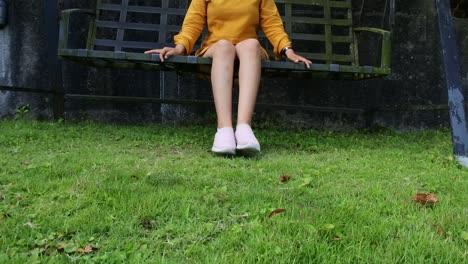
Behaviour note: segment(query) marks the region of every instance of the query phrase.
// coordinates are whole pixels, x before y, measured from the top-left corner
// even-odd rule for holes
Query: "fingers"
[[[163,63],[164,60],[163,55],[165,53],[164,48],[162,49],[156,49],[150,50],[143,52],[146,54],[159,54],[160,59]]]
[[[176,53],[175,49],[172,49],[168,51],[167,52],[165,55],[165,59],[166,59],[174,55],[177,55],[174,53]]]
[[[166,47],[162,49],[156,49],[150,50],[143,52],[146,54],[159,54],[159,55],[161,62],[164,62],[164,60],[169,58],[169,57],[173,55],[174,49],[175,48],[172,48]]]
[[[303,62],[306,66],[309,70],[310,69],[310,65],[313,63],[311,61],[303,57],[296,54],[294,54],[290,60],[295,63]]]
[[[160,59],[163,63],[164,59],[165,48],[161,49],[154,49],[143,52],[146,54],[159,54]]]
[[[146,51],[143,53],[148,54],[159,54],[161,51],[161,49],[153,49],[151,50]]]
[[[168,48],[166,47],[164,48],[163,48],[159,54],[159,55],[161,62],[165,62],[164,61],[167,57]]]
[[[165,49],[164,47],[159,54],[159,55],[161,62],[164,62],[165,52],[166,54]]]
[[[303,57],[301,61],[304,62],[307,68],[310,69],[310,65],[313,63],[309,60],[304,58]]]

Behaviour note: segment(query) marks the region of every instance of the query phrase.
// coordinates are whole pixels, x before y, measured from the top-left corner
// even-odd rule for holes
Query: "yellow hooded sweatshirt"
[[[207,34],[200,48],[196,53],[197,56],[201,56],[205,53],[207,49],[221,39],[227,40],[235,44],[247,39],[253,38],[257,39],[257,33],[260,26],[274,48],[275,59],[281,59],[281,49],[292,44],[284,30],[283,24],[274,0],[192,0],[183,23],[181,31],[174,38],[175,44],[181,44],[185,47],[186,55],[190,54],[206,23],[207,29]],[[263,50],[267,58],[268,54]]]

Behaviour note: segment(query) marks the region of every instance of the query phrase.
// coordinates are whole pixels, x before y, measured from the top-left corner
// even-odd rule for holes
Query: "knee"
[[[244,41],[243,40],[243,45],[246,49],[253,50],[258,50],[262,47],[257,39],[248,39]]]
[[[216,46],[216,50],[221,53],[225,55],[229,55],[234,56],[235,54],[235,47],[230,41],[224,40],[220,40],[215,44]]]
[[[248,39],[246,40],[245,40],[240,43],[238,43],[242,45],[237,45],[238,52],[242,52],[242,51],[250,54],[254,53],[259,54],[261,54],[261,45],[257,39]]]

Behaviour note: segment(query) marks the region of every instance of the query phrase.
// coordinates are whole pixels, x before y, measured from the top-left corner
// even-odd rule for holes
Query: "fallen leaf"
[[[268,217],[270,218],[275,215],[281,213],[285,212],[285,209],[277,209],[273,211],[272,211]]]
[[[413,197],[413,201],[420,204],[425,205],[432,205],[438,202],[438,200],[436,196],[434,194],[430,193],[426,194],[422,193],[418,193]]]
[[[279,179],[279,182],[283,183],[288,182],[291,178],[291,176],[283,174]]]
[[[438,233],[445,238],[448,236],[448,235],[442,227],[436,224],[434,224],[433,227],[437,228]]]
[[[92,253],[94,250],[93,246],[89,244],[87,245],[83,248],[79,248],[75,251],[78,253],[85,254]]]

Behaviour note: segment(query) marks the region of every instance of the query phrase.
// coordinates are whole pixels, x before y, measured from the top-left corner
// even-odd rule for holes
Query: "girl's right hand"
[[[161,49],[156,49],[145,51],[145,54],[159,54],[161,62],[165,62],[163,61],[174,55],[184,55],[185,53],[185,48],[182,44],[178,44],[174,47],[176,48],[170,47],[165,47]]]

